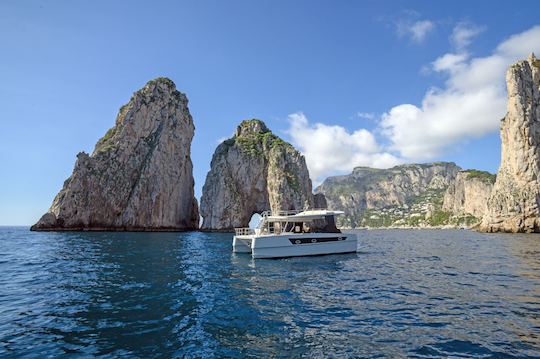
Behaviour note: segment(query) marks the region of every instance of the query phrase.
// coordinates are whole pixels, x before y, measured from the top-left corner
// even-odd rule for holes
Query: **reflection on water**
[[[31,233],[23,228],[1,228],[0,236],[0,355],[56,356],[64,353],[140,357],[174,356],[201,357],[368,357],[509,356],[522,357],[539,355],[540,272],[539,235],[488,235],[465,231],[396,230],[360,231],[360,252],[353,254],[271,260],[252,260],[250,256],[232,254],[230,234],[186,233]]]

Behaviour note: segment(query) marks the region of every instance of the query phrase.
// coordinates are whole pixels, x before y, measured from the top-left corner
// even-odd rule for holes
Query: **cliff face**
[[[261,120],[247,120],[239,125],[234,136],[220,144],[213,155],[211,166],[204,185],[201,201],[202,230],[230,230],[234,228],[247,226],[252,215],[269,209],[276,210],[284,210],[301,209],[313,206],[312,185],[304,158],[296,149],[273,134]]]
[[[97,143],[91,156],[83,152],[78,154],[73,173],[65,182],[49,210],[31,229],[35,230],[188,230],[198,228],[198,209],[194,194],[194,184],[190,154],[191,141],[194,133],[194,125],[188,109],[186,96],[178,91],[171,79],[159,78],[149,82],[133,95],[129,103],[121,107],[114,126]]]
[[[441,211],[443,195],[447,188],[454,180],[460,168],[453,163],[440,162],[429,164],[415,164],[398,166],[388,169],[378,169],[363,167],[355,168],[350,175],[331,177],[327,179],[316,189],[316,193],[323,193],[326,197],[329,208],[345,211],[345,216],[338,218],[341,225],[353,227],[366,226],[424,226],[446,224],[448,214]]]
[[[477,219],[481,219],[487,209],[487,202],[490,196],[496,176],[487,172],[472,170],[466,170],[458,173],[455,179],[448,188],[444,196],[443,205],[443,210],[456,214],[465,215],[471,215]]]
[[[488,232],[540,232],[540,214],[539,210],[540,196],[540,181],[539,177],[540,167],[540,62],[532,53],[527,60],[518,62],[510,67],[506,74],[508,97],[507,114],[501,121],[501,135],[502,147],[501,162],[492,194],[488,202],[488,211],[484,217],[479,229]]]

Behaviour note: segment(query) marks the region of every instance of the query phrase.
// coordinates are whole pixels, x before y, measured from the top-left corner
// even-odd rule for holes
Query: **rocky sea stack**
[[[488,211],[485,215],[478,230],[489,232],[540,232],[540,226],[540,85],[540,61],[532,53],[528,60],[520,61],[510,67],[506,74],[508,97],[507,114],[501,121],[501,135],[502,147],[501,162],[494,187],[488,203]]]
[[[276,210],[288,210],[312,207],[314,202],[312,191],[312,185],[304,157],[291,145],[272,133],[262,121],[255,119],[243,121],[238,127],[233,137],[221,143],[216,149],[211,162],[211,167],[204,184],[201,202],[202,230],[227,231],[237,227],[247,226],[252,215],[269,209]]]
[[[149,82],[132,96],[129,102],[120,108],[115,125],[98,141],[92,154],[78,153],[73,173],[65,182],[62,189],[55,198],[48,212],[33,226],[31,230],[124,230],[165,231],[197,229],[199,220],[197,204],[194,194],[194,183],[190,150],[194,129],[193,121],[188,109],[188,100],[184,94],[176,90],[175,84],[167,78],[158,78]]]

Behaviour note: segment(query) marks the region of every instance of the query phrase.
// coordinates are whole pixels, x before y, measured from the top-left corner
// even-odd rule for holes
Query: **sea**
[[[283,259],[253,259],[248,255],[231,253],[232,234],[192,232],[180,233],[32,232],[26,227],[0,227],[0,358],[94,357],[109,358],[399,358],[513,358],[540,357],[540,235],[483,234],[465,230],[358,230],[358,253]]]

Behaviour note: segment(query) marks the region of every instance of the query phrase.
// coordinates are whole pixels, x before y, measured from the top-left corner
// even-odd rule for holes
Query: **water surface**
[[[250,256],[231,254],[231,234],[187,233],[34,233],[23,227],[2,227],[0,233],[0,357],[41,357],[68,354],[92,356],[139,357],[343,357],[540,357],[540,235],[491,235],[459,230],[396,230],[360,231],[359,253],[352,254],[273,260],[252,260]]]

